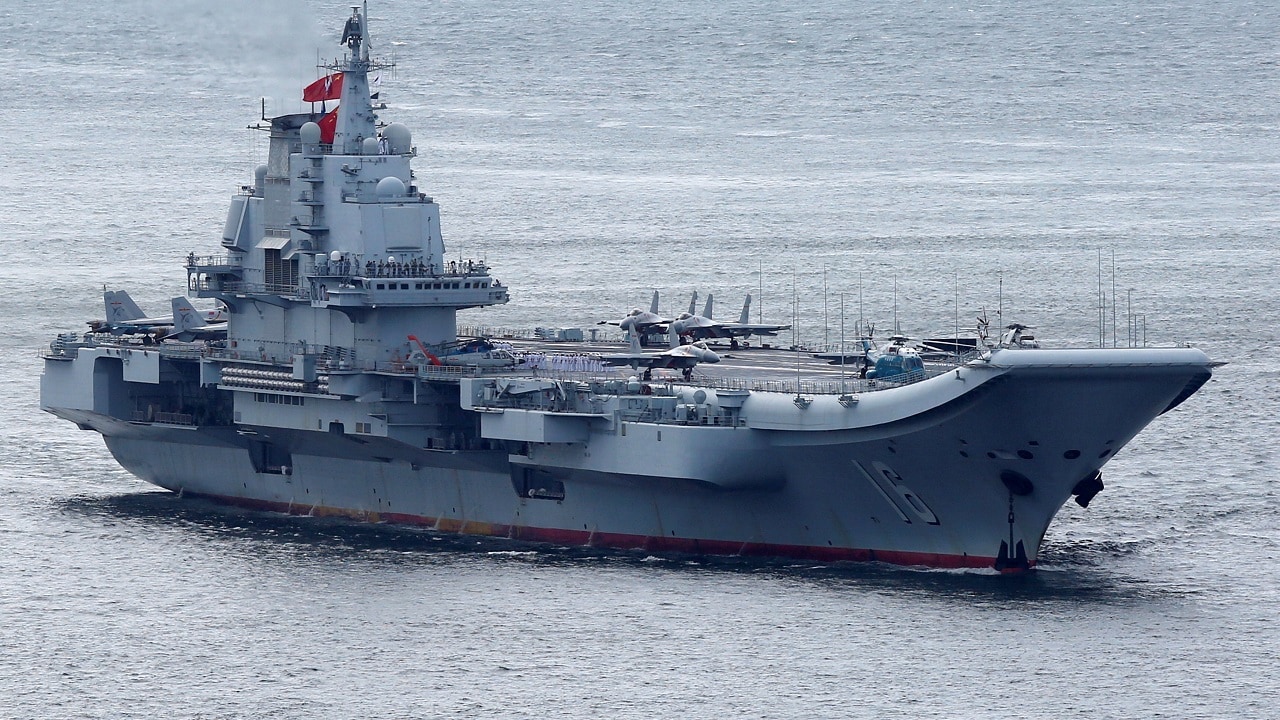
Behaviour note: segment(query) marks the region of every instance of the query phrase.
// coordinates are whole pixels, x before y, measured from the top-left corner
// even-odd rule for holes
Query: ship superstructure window
[[[281,395],[270,393],[254,393],[254,398],[255,402],[271,404],[280,404],[300,406],[304,404],[305,398],[298,396]]]
[[[371,423],[357,422],[355,432],[362,434],[368,434],[372,433]]]

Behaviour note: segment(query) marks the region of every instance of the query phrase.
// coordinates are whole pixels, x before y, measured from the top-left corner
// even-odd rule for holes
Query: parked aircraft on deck
[[[630,349],[628,353],[604,354],[600,355],[601,361],[607,365],[618,366],[630,366],[636,370],[644,368],[645,379],[649,379],[651,370],[668,368],[673,369],[681,369],[686,379],[690,378],[694,367],[700,362],[711,363],[718,363],[721,357],[701,342],[685,345],[680,344],[678,335],[674,331],[670,333],[670,347],[665,351],[645,352],[641,347],[637,333],[629,333]]]
[[[167,340],[177,340],[187,342],[203,340],[216,340],[226,338],[228,324],[224,322],[211,323],[206,320],[204,314],[194,308],[186,297],[180,296],[171,300],[174,321],[172,327],[172,331],[163,338]]]
[[[605,324],[618,326],[621,330],[638,336],[640,345],[646,344],[646,339],[649,335],[662,334],[666,333],[671,320],[660,315],[658,311],[659,297],[659,292],[655,290],[653,294],[649,311],[636,308],[620,321],[602,321],[598,324]]]
[[[91,332],[108,332],[113,335],[148,334],[155,332],[169,332],[174,324],[174,315],[149,317],[125,291],[116,291],[104,290],[104,320],[89,321]],[[223,322],[226,317],[226,310],[221,306],[212,310],[203,311],[202,314],[206,322]]]
[[[713,306],[713,296],[709,294],[702,315],[694,314],[697,295],[695,291],[689,310],[671,323],[671,328],[679,334],[695,340],[718,338],[727,338],[731,340],[731,349],[739,349],[739,338],[748,338],[752,336],[775,336],[781,331],[790,329],[791,325],[754,324],[749,322],[751,295],[746,296],[738,322],[725,322],[717,321],[712,318]]]
[[[438,352],[431,352],[414,334],[407,337],[418,348],[414,355],[420,355],[432,365],[499,368],[512,367],[523,362],[508,349],[496,346],[486,338],[476,338],[449,344]]]

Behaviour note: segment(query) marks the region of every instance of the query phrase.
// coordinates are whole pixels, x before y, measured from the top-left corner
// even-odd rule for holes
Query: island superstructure
[[[509,291],[482,261],[446,257],[437,203],[416,184],[412,133],[400,123],[382,124],[370,99],[369,74],[382,66],[370,57],[367,12],[357,7],[343,24],[344,57],[332,65],[317,92],[338,107],[271,118],[268,162],[231,201],[219,252],[186,257],[188,293],[225,305],[225,325],[211,326],[176,298],[170,330],[94,331],[59,335],[45,355],[41,408],[102,435],[110,452],[130,473],[174,492],[252,508],[423,525],[433,529],[547,542],[667,551],[1017,569],[1034,566],[1044,533],[1060,507],[1073,497],[1085,505],[1102,488],[1101,467],[1153,419],[1183,402],[1209,379],[1213,362],[1196,348],[1034,349],[1015,336],[947,362],[917,363],[901,375],[868,379],[788,351],[742,347],[713,365],[685,362],[682,373],[649,377],[649,351],[525,344],[460,353],[456,311],[509,302]]]

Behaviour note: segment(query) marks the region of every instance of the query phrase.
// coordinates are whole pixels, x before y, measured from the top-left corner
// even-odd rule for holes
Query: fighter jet
[[[126,291],[112,291],[106,290],[104,296],[105,320],[89,321],[91,332],[107,332],[114,335],[137,334],[149,334],[155,332],[168,332],[174,323],[173,316],[147,317],[141,309],[131,298]],[[214,310],[204,311],[204,319],[209,322],[221,321],[225,320],[225,309],[220,307]]]
[[[647,336],[655,334],[665,334],[671,320],[663,317],[658,313],[659,293],[655,290],[652,297],[650,309],[647,313],[638,307],[634,309],[620,321],[602,321],[598,324],[605,324],[614,325],[634,336],[638,337],[638,341],[641,345],[645,344]]]
[[[738,322],[720,322],[712,319],[713,296],[709,294],[702,316],[693,314],[696,298],[696,292],[689,312],[683,314],[671,323],[671,328],[679,334],[695,340],[715,338],[727,338],[731,340],[731,349],[738,349],[739,345],[738,339],[753,336],[775,336],[781,331],[790,329],[790,325],[753,324],[749,322],[751,295],[747,294]]]
[[[211,323],[206,321],[205,315],[195,309],[186,297],[180,296],[171,300],[174,321],[171,333],[165,336],[164,340],[177,340],[187,342],[202,340],[214,340],[226,338],[228,322],[221,322]]]
[[[669,333],[670,347],[666,351],[646,352],[641,348],[636,332],[629,333],[630,343],[629,352],[616,354],[601,354],[599,359],[607,365],[616,366],[630,366],[634,369],[644,368],[644,379],[650,379],[652,369],[682,369],[685,379],[691,378],[693,368],[699,363],[717,363],[721,358],[701,341],[686,345],[681,345],[677,334],[673,331]]]

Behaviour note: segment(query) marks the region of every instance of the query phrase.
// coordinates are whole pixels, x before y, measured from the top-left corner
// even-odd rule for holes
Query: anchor
[[[1014,529],[1015,517],[1013,501],[1014,492],[1010,491],[1008,498],[1008,514],[1009,536],[1008,541],[1002,540],[997,557],[993,567],[999,572],[1014,572],[1024,570],[1028,570],[1030,566],[1022,539],[1014,542]],[[1014,550],[1011,558],[1010,548]]]

